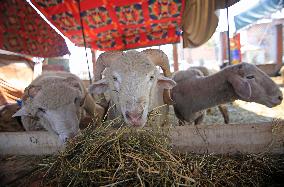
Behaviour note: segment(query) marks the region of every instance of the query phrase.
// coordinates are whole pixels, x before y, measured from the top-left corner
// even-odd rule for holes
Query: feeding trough
[[[213,125],[207,126],[203,125],[178,127],[170,129],[162,128],[148,128],[137,130],[126,128],[113,129],[107,124],[95,127],[90,126],[80,134],[66,144],[65,148],[62,147],[59,153],[60,141],[44,132],[32,132],[24,136],[18,135],[18,141],[23,143],[13,147],[8,143],[2,151],[10,147],[10,154],[48,154],[57,153],[48,157],[44,156],[40,159],[33,155],[26,156],[34,167],[25,170],[25,175],[17,175],[13,181],[5,179],[6,184],[22,184],[17,182],[21,182],[36,185],[42,184],[47,185],[74,186],[89,185],[119,185],[171,185],[175,184],[190,185],[230,185],[234,184],[249,185],[270,184],[274,174],[280,174],[283,161],[281,155],[272,153],[283,153],[283,122],[276,121],[272,124]],[[27,150],[25,144],[31,144]],[[21,157],[15,161],[21,163]],[[5,137],[12,139],[11,134]],[[233,154],[232,156],[223,153]],[[12,157],[10,162],[14,162]]]
[[[242,154],[251,153],[261,153],[266,152],[271,153],[284,154],[284,121],[274,121],[276,122],[271,122],[251,124],[209,125],[183,126],[178,126],[170,129],[170,135],[171,143],[175,149],[184,152],[204,153],[227,154],[244,153]],[[0,155],[40,155],[56,153],[61,147],[59,139],[55,136],[43,131],[36,131],[32,132],[0,132]]]

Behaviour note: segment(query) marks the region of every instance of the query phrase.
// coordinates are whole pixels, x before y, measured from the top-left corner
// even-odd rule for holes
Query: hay
[[[126,128],[112,129],[110,124],[106,124],[96,127],[89,126],[83,133],[68,143],[65,150],[57,155],[43,159],[36,174],[43,175],[43,185],[60,186],[216,186],[256,186],[270,184],[273,179],[273,175],[283,175],[284,163],[284,158],[280,156],[264,155],[239,155],[235,156],[215,155],[181,154],[172,152],[167,132],[160,129],[141,129],[137,131],[133,129]]]
[[[284,184],[283,181],[280,181],[284,173],[284,160],[283,156],[279,155],[215,155],[202,155],[190,154],[186,156],[184,161],[185,167],[190,167],[194,168],[194,170],[192,178],[197,182],[199,186],[263,186],[279,184]]]
[[[45,172],[43,184],[47,185],[74,186],[100,186],[125,185],[138,186],[142,185],[153,186],[167,186],[175,184],[183,184],[188,185],[196,182],[190,176],[187,170],[183,165],[179,157],[173,154],[170,148],[167,136],[162,132],[158,130],[145,129],[137,131],[133,129],[125,128],[120,128],[114,131],[109,125],[105,126],[103,125],[96,128],[88,127],[83,134],[78,136],[67,145],[65,151],[56,156],[45,159],[40,170]]]

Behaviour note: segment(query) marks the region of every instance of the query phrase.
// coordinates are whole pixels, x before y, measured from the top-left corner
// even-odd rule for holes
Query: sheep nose
[[[125,114],[126,118],[131,122],[134,124],[136,124],[141,120],[143,113],[143,111],[138,111],[140,112],[136,111],[130,111],[132,112],[126,111]]]
[[[279,96],[278,98],[281,102],[283,100],[283,96]]]

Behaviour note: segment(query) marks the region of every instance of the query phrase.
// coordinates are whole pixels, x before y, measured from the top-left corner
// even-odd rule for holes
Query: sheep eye
[[[42,108],[38,108],[39,111],[45,113],[46,111],[46,110]]]
[[[78,97],[77,96],[74,100],[74,103],[77,105],[81,105],[81,99]]]
[[[250,76],[245,77],[248,79],[254,79],[255,78],[254,75],[250,75]]]
[[[116,81],[117,81],[117,77],[113,76],[113,80]]]
[[[150,75],[150,80],[153,80],[154,78],[153,74],[151,77]]]

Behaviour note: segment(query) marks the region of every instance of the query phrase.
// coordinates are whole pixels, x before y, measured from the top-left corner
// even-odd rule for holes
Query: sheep
[[[177,117],[183,122],[193,122],[197,124],[201,123],[204,115],[204,110],[212,107],[234,101],[234,100],[239,99],[249,102],[254,102],[262,104],[268,107],[273,107],[280,104],[283,99],[282,93],[277,85],[267,75],[254,65],[247,63],[242,63],[237,65],[233,65],[226,68],[215,74],[203,77],[200,71],[195,69],[191,69],[184,71],[177,72],[173,77],[177,84],[172,90],[171,95],[174,102],[174,110]]]
[[[194,66],[196,67],[192,67],[191,69],[195,69],[201,71],[202,75],[204,76],[208,76],[214,74],[218,72],[218,70],[213,69],[209,69],[203,66]],[[217,106],[223,117],[225,125],[226,124],[230,123],[229,122],[229,118],[228,109],[226,105],[219,105]],[[207,113],[210,113],[211,111],[210,107],[208,110],[207,108]],[[203,118],[204,117],[200,118],[203,119]],[[205,116],[205,113],[204,114]]]
[[[155,108],[160,113],[159,117],[155,118],[155,123],[158,125],[163,125],[167,119],[168,111],[168,104],[171,104],[171,99],[168,90],[163,89],[170,89],[176,85],[175,81],[167,77],[171,76],[168,59],[165,53],[160,50],[154,49],[148,49],[140,52],[134,50],[126,52],[106,52],[100,55],[97,61],[95,76],[95,82],[89,88],[90,93],[108,95],[108,97],[104,97],[104,102],[100,103],[102,106],[106,107],[109,112],[108,119],[114,119],[120,116],[122,116],[125,123],[133,127],[143,127],[146,123],[149,115]],[[165,76],[159,74],[159,69],[155,66],[158,65],[163,69]]]
[[[81,80],[73,74],[65,72],[51,72],[49,73],[43,74],[34,80],[25,90],[22,99],[22,107],[12,117],[21,116],[21,118],[24,128],[28,131],[45,129],[59,136],[60,140],[64,143],[69,138],[71,138],[79,132],[79,123],[86,111],[91,116],[95,116],[95,112],[101,109],[98,105],[97,107],[92,97],[88,93]]]

